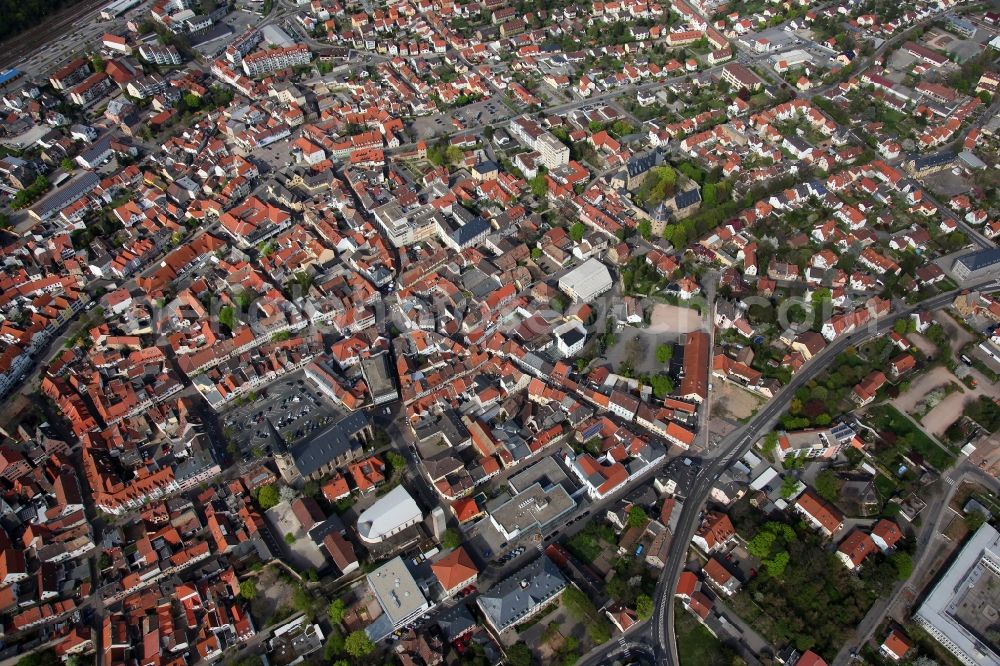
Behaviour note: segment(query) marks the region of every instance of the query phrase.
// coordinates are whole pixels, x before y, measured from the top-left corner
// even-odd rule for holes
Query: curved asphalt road
[[[998,281],[992,277],[931,298],[878,319],[864,329],[836,340],[807,362],[785,387],[742,427],[729,434],[718,443],[715,458],[703,467],[690,494],[685,501],[662,574],[658,583],[654,600],[654,614],[650,621],[627,633],[628,643],[633,646],[643,645],[652,650],[657,664],[680,666],[674,632],[674,590],[685,562],[689,544],[698,526],[702,507],[717,479],[733,460],[743,455],[760,437],[768,432],[787,408],[796,390],[815,378],[843,351],[868,339],[887,334],[896,321],[919,311],[937,309],[951,302],[961,291],[985,287]],[[625,654],[619,641],[613,640],[588,654],[580,663],[584,666],[593,666],[621,661]],[[989,290],[998,288],[994,284]]]

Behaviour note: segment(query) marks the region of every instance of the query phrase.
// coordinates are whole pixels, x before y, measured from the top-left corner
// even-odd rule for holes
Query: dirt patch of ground
[[[718,381],[714,383],[712,394],[713,404],[711,410],[712,416],[717,417],[738,420],[749,418],[762,403],[762,399],[728,382]]]
[[[949,383],[959,386],[958,390],[945,397],[919,420],[923,429],[937,437],[941,436],[954,421],[960,417],[966,405],[982,395],[997,398],[1000,394],[1000,387],[995,386],[978,373],[972,372],[977,380],[977,389],[969,389],[943,366],[936,366],[913,381],[909,389],[893,401],[894,406],[901,411],[912,415],[926,394]]]
[[[912,381],[909,389],[894,400],[894,406],[901,411],[911,414],[916,408],[921,399],[929,392],[941,386],[951,383],[959,384],[959,380],[946,368],[942,366],[936,366]]]
[[[921,419],[923,429],[937,437],[941,437],[950,425],[961,416],[966,404],[976,398],[975,392],[964,389],[948,396],[944,399]]]
[[[702,319],[698,312],[692,309],[658,302],[653,308],[650,325],[646,330],[651,333],[669,333],[682,334],[702,329]]]
[[[914,333],[906,336],[913,346],[926,356],[930,358],[935,357],[938,353],[938,349],[931,341],[921,334]]]
[[[277,566],[270,566],[263,569],[256,578],[257,594],[251,603],[251,613],[258,627],[265,625],[270,618],[274,617],[279,609],[290,609],[293,589],[280,575],[281,571]]]

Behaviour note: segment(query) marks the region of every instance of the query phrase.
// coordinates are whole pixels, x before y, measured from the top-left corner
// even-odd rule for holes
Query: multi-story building
[[[564,143],[551,134],[547,133],[539,137],[535,142],[534,148],[540,153],[543,164],[550,170],[568,164],[570,156],[570,150]]]
[[[69,96],[71,101],[78,106],[88,106],[105,95],[113,88],[114,82],[108,75],[102,72],[98,72],[91,75],[71,89]]]
[[[307,45],[303,44],[297,44],[290,47],[257,51],[242,58],[242,66],[247,76],[257,76],[267,74],[290,67],[309,64],[312,55]]]
[[[237,64],[261,42],[262,38],[262,33],[258,30],[254,28],[250,28],[233,39],[227,47],[225,51],[225,57],[230,63]]]
[[[1000,544],[1000,531],[985,523],[962,548],[913,616],[916,622],[956,657],[960,662],[969,666],[983,666],[1000,663],[1000,644],[988,628],[994,625],[982,609],[995,608],[1000,604]]]
[[[490,628],[499,634],[520,623],[524,622],[559,597],[568,584],[556,565],[544,555],[478,597],[476,602]]]
[[[89,76],[91,72],[90,63],[86,58],[80,57],[71,61],[57,70],[50,76],[49,80],[54,89],[61,90],[65,90],[71,88],[81,82]]]
[[[182,59],[180,54],[174,46],[161,46],[157,45],[143,44],[138,49],[139,55],[145,60],[151,63],[162,66],[169,65],[178,65],[182,64]]]

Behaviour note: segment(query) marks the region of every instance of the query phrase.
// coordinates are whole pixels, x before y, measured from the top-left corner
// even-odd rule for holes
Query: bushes
[[[977,400],[967,405],[963,413],[991,433],[995,433],[1000,427],[1000,407],[992,400],[986,396],[980,396]]]

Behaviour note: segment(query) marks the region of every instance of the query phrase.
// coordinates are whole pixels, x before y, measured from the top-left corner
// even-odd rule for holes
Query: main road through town
[[[747,452],[757,440],[771,429],[787,408],[796,391],[823,372],[836,357],[850,347],[871,338],[886,335],[897,321],[919,311],[932,310],[948,305],[963,289],[996,290],[998,286],[996,277],[965,285],[962,289],[943,293],[913,306],[906,307],[879,318],[866,328],[836,340],[807,362],[777,394],[744,425],[720,440],[710,461],[704,466],[684,504],[663,571],[657,586],[654,601],[654,613],[650,621],[637,626],[620,639],[610,641],[587,654],[579,663],[584,666],[631,661],[632,654],[653,652],[656,664],[680,666],[675,639],[673,593],[687,557],[689,544],[698,526],[702,508],[715,482],[732,461]]]

